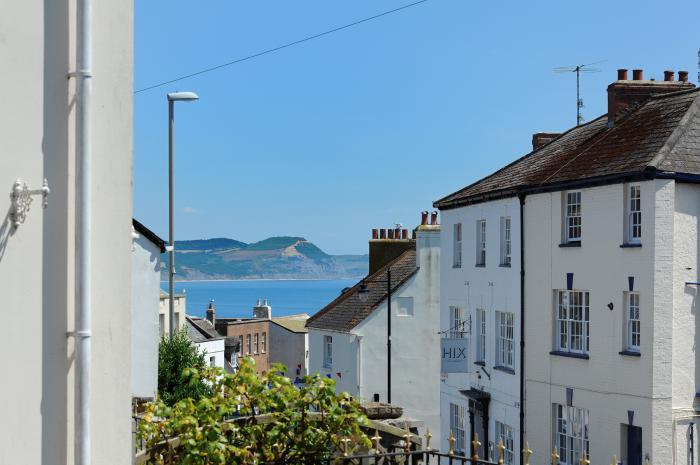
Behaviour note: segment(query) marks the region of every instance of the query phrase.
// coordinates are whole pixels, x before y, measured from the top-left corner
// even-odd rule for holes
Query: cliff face
[[[341,255],[335,256],[327,254],[312,243],[301,237],[270,237],[260,242],[248,244],[230,239],[222,238],[176,242],[176,280],[223,279],[334,279],[364,276],[367,272],[368,260],[367,255]],[[165,267],[162,272],[163,279],[167,279],[168,256],[164,254]]]

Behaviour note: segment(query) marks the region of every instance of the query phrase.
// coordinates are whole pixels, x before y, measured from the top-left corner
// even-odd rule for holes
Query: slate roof
[[[192,342],[204,342],[217,339],[222,339],[223,337],[207,319],[188,317],[186,319],[186,328],[188,336]]]
[[[572,128],[559,137],[490,175],[433,203],[436,208],[445,209],[531,192],[560,190],[568,186],[593,180],[601,183],[622,182],[626,176],[629,180],[667,176],[669,172],[700,175],[700,88],[653,96],[617,119],[613,127],[607,126],[607,114],[586,124]]]
[[[372,275],[366,277],[369,294],[366,302],[360,301],[358,293],[362,280],[338,297],[310,318],[306,324],[307,328],[324,329],[343,332],[348,332],[368,317],[376,307],[386,300],[387,294],[387,269],[391,267],[392,292],[396,291],[412,276],[418,271],[416,264],[416,253],[414,248],[405,252],[388,264],[380,269]]]

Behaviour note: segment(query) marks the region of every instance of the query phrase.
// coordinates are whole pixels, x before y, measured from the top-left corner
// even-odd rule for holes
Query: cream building
[[[584,451],[593,463],[610,463],[613,454],[625,465],[641,465],[648,456],[651,463],[686,464],[697,461],[695,421],[700,413],[697,395],[700,369],[696,349],[698,269],[698,225],[700,217],[700,94],[681,71],[676,82],[673,72],[666,72],[664,81],[643,80],[642,71],[637,69],[630,80],[623,69],[608,89],[608,114],[559,134],[535,134],[532,152],[497,172],[437,202],[446,219],[451,208],[457,211],[519,197],[523,200],[523,310],[525,330],[522,337],[525,429],[521,432],[534,452],[530,463],[549,463],[552,449],[556,449],[561,464],[577,464]]]
[[[4,421],[0,427],[0,462],[53,465],[75,464],[75,444],[82,442],[75,436],[76,350],[75,326],[76,292],[76,277],[76,197],[76,75],[76,2],[61,2],[30,0],[4,3],[0,20],[0,59],[3,63],[0,84],[5,89],[0,119],[2,130],[2,150],[0,154],[0,212],[0,279],[4,326],[26,330],[6,332],[0,342],[0,354],[15,354],[21,346],[21,356],[4,357],[5,382],[0,384]],[[133,2],[95,2],[92,18],[93,41],[91,122],[92,164],[88,177],[91,182],[92,219],[90,223],[91,267],[85,271],[91,279],[91,322],[89,338],[91,346],[89,425],[92,464],[125,464],[131,462],[131,349],[132,146]],[[50,191],[43,209],[41,193],[33,193],[29,211],[19,194],[13,206],[10,193],[41,189],[44,179]]]
[[[309,372],[321,374],[335,380],[337,392],[344,391],[364,401],[388,402],[388,369],[387,365],[388,311],[387,278],[390,271],[391,279],[391,403],[404,409],[404,417],[421,421],[437,442],[440,437],[439,395],[440,365],[438,325],[439,321],[440,227],[437,223],[437,213],[433,217],[432,224],[428,224],[426,211],[422,223],[416,230],[415,240],[409,239],[407,230],[381,230],[374,230],[370,246],[369,274],[365,279],[348,289],[308,320],[309,340]]]
[[[161,290],[159,304],[159,330],[160,337],[167,336],[169,333],[170,324],[169,307],[169,296],[167,292]],[[180,331],[185,327],[186,305],[186,293],[176,293],[174,296],[174,309],[175,323],[174,327],[176,331]]]

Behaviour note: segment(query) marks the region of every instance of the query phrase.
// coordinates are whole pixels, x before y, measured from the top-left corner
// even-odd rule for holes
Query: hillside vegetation
[[[335,279],[364,276],[367,272],[368,264],[368,255],[330,255],[302,237],[278,236],[249,244],[229,238],[217,238],[196,240],[176,241],[176,251],[175,266],[178,280],[229,279]],[[168,255],[163,255],[166,265],[162,273],[163,279],[167,279]]]

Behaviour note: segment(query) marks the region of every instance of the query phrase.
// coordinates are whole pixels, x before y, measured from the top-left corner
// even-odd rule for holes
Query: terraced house
[[[618,79],[608,86],[608,113],[560,134],[535,134],[531,152],[491,175],[434,203],[443,213],[443,254],[462,258],[462,268],[442,266],[443,329],[456,319],[451,308],[464,305],[464,315],[472,315],[464,336],[471,339],[471,364],[477,364],[450,393],[492,399],[488,407],[490,442],[503,435],[499,414],[512,418],[512,408],[517,407],[520,417],[513,429],[513,463],[518,462],[518,439],[527,440],[534,453],[530,463],[547,463],[554,448],[561,464],[576,464],[584,451],[593,463],[609,463],[613,454],[626,465],[641,464],[647,456],[653,463],[685,464],[697,459],[691,443],[698,440],[693,426],[698,415],[699,367],[696,346],[698,271],[698,223],[700,216],[700,92],[687,81],[688,72],[666,72],[664,81],[644,80],[642,70],[635,70],[630,80],[626,70],[618,70]],[[514,377],[492,377],[485,385],[479,361],[497,372],[504,345],[498,340],[513,340]],[[511,274],[502,271],[504,245],[509,237]],[[475,429],[458,413],[455,424],[471,436]],[[465,281],[472,290],[460,305],[456,296],[464,295]],[[452,412],[443,401],[443,424]],[[504,330],[502,312],[513,312],[513,325],[507,316]],[[482,343],[481,320],[486,321],[486,342]],[[492,282],[493,299],[483,301]],[[485,346],[493,355],[481,356],[480,347]],[[504,393],[519,393],[519,399],[507,398]],[[475,376],[481,370],[482,385]],[[509,229],[503,222],[510,215]]]

